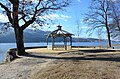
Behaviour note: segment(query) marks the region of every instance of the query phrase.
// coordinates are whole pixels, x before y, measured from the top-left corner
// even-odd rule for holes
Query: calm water
[[[7,50],[11,48],[16,48],[16,44],[14,43],[0,43],[0,63],[1,63],[6,55]],[[46,43],[25,43],[25,47],[29,47],[38,46],[46,46]]]
[[[6,55],[6,51],[11,48],[16,48],[16,44],[15,43],[0,43],[0,63],[3,61],[4,58]],[[72,44],[73,46],[106,46],[107,45],[107,42],[80,42],[79,44],[78,42],[73,42],[73,44]],[[46,43],[25,43],[25,47],[34,47],[34,46],[46,46],[47,44]],[[117,46],[114,48],[119,49],[120,47],[117,47]],[[118,43],[116,43],[114,42],[114,44],[118,44]],[[59,44],[59,43],[58,43]],[[120,43],[119,44],[120,44]]]

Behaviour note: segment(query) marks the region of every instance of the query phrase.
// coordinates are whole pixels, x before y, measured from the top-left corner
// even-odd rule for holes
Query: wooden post
[[[67,37],[65,43],[66,41],[66,45],[65,49],[67,50]]]
[[[70,35],[70,44],[72,50],[72,37]]]
[[[54,50],[54,36],[52,39],[52,50]]]
[[[47,46],[48,44],[48,38],[50,37],[47,37],[46,42],[47,40]]]
[[[67,44],[66,37],[64,37],[64,45],[66,51],[67,49]]]

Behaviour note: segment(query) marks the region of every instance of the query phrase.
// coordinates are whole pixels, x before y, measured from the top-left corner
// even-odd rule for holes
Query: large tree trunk
[[[110,28],[106,27],[107,28],[107,32],[108,40],[108,47],[111,47],[111,39],[109,29]]]
[[[111,40],[109,28],[108,23],[108,16],[106,12],[105,14],[105,19],[106,17],[105,22],[105,26],[107,31],[108,41],[108,47],[111,47]]]
[[[25,53],[24,45],[23,34],[23,30],[20,28],[16,28],[15,30],[14,28],[16,39],[17,51],[18,55],[24,55]]]
[[[19,14],[18,10],[19,6],[19,0],[14,0],[13,7],[13,22],[12,20],[14,31],[15,31],[16,43],[17,47],[17,51],[18,55],[24,55],[25,53],[24,45],[23,36],[23,29],[22,31],[21,27],[19,27],[18,12]]]
[[[111,47],[111,38],[110,38],[110,31],[109,31],[108,23],[106,18],[106,23],[105,25],[107,30],[107,36],[108,36],[108,47]],[[107,18],[107,17],[106,17]]]

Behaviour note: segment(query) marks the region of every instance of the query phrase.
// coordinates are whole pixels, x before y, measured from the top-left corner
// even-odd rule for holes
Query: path
[[[41,58],[43,59],[39,58],[31,57],[27,57],[23,56],[22,58],[17,59],[10,63],[6,64],[0,65],[0,79],[26,79],[30,77],[34,72],[40,71],[40,69],[45,68],[47,64],[48,64],[54,60],[48,59]]]

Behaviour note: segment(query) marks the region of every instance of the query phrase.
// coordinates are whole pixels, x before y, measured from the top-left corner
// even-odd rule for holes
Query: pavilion
[[[61,48],[65,50],[71,49],[72,47],[72,35],[74,35],[64,30],[62,30],[62,26],[58,25],[58,27],[57,25],[58,29],[53,31],[47,35],[47,47],[48,49],[52,49],[52,50]],[[63,38],[63,43],[65,43],[61,45],[55,44],[55,39],[59,37],[59,38]],[[52,42],[51,46],[50,44],[49,46],[48,39],[51,38]],[[68,45],[67,42],[71,43]]]

